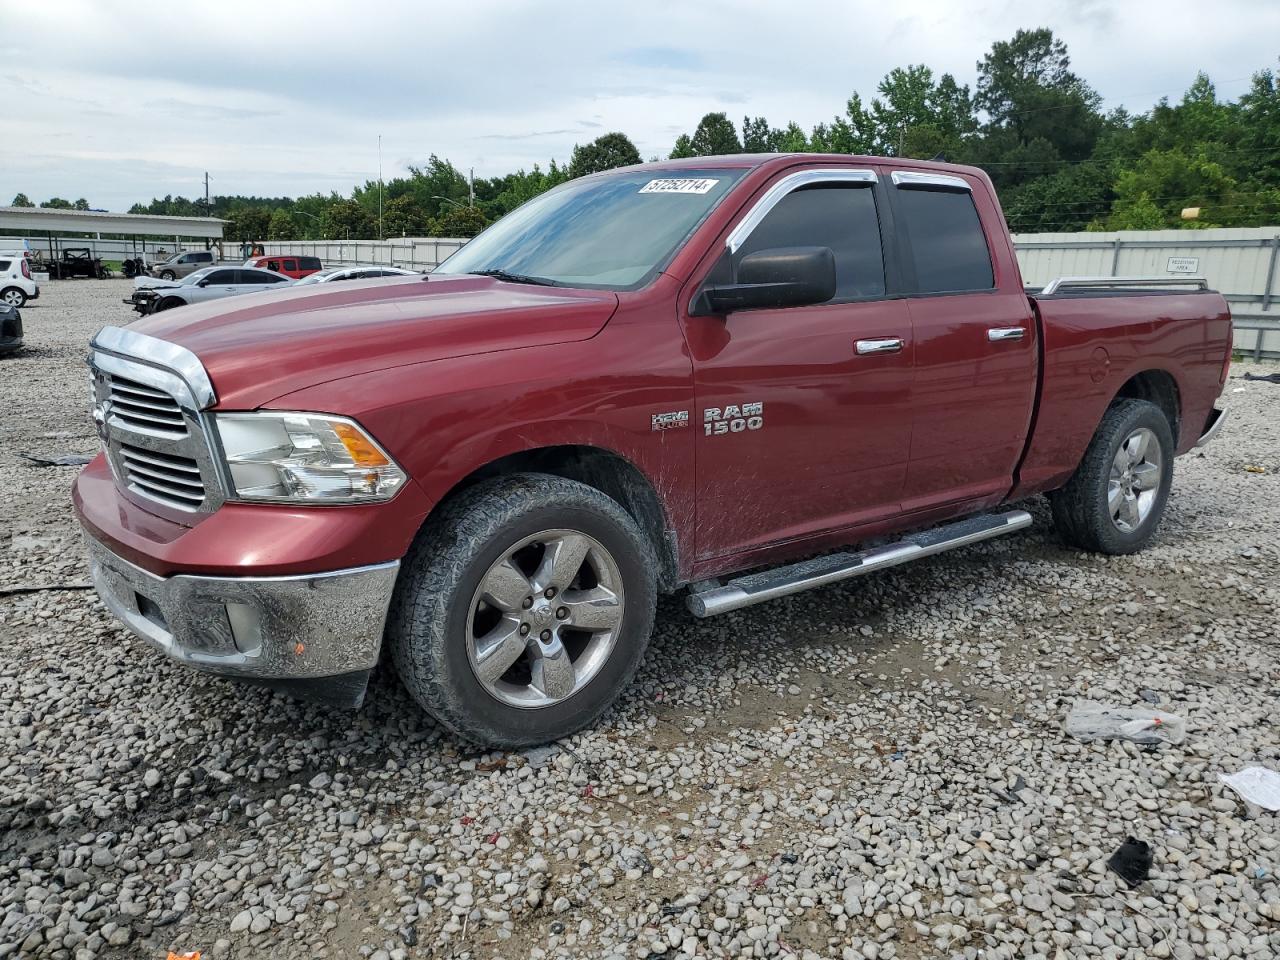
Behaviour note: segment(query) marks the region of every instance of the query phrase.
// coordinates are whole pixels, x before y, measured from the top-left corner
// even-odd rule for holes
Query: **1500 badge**
[[[704,436],[715,436],[759,430],[763,427],[763,402],[750,402],[741,404],[732,404],[723,408],[713,407],[704,409]]]

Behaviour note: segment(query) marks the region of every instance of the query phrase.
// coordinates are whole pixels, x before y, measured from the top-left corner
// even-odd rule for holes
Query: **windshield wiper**
[[[557,282],[546,278],[514,273],[498,268],[485,270],[471,271],[472,275],[484,276],[508,282],[549,286],[560,286]]]

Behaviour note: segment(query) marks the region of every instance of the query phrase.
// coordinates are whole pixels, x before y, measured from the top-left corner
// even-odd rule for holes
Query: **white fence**
[[[1039,286],[1058,276],[1202,276],[1229,301],[1234,319],[1236,349],[1256,357],[1280,357],[1280,288],[1277,276],[1280,253],[1280,227],[1188,230],[1132,231],[1113,233],[1067,233],[1021,234],[1013,237],[1025,284]]]

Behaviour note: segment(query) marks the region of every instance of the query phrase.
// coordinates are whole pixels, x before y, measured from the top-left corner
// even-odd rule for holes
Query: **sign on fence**
[[[1199,272],[1199,258],[1195,257],[1178,257],[1169,257],[1167,263],[1167,272],[1173,274],[1188,274],[1193,275]]]

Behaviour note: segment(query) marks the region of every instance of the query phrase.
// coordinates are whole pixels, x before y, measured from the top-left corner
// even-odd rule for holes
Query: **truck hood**
[[[222,409],[253,409],[287,393],[332,380],[425,361],[588,339],[600,331],[619,304],[611,292],[514,284],[483,277],[443,275],[392,280],[354,281],[259,293],[178,308],[136,321],[130,329],[188,348],[204,363]]]

